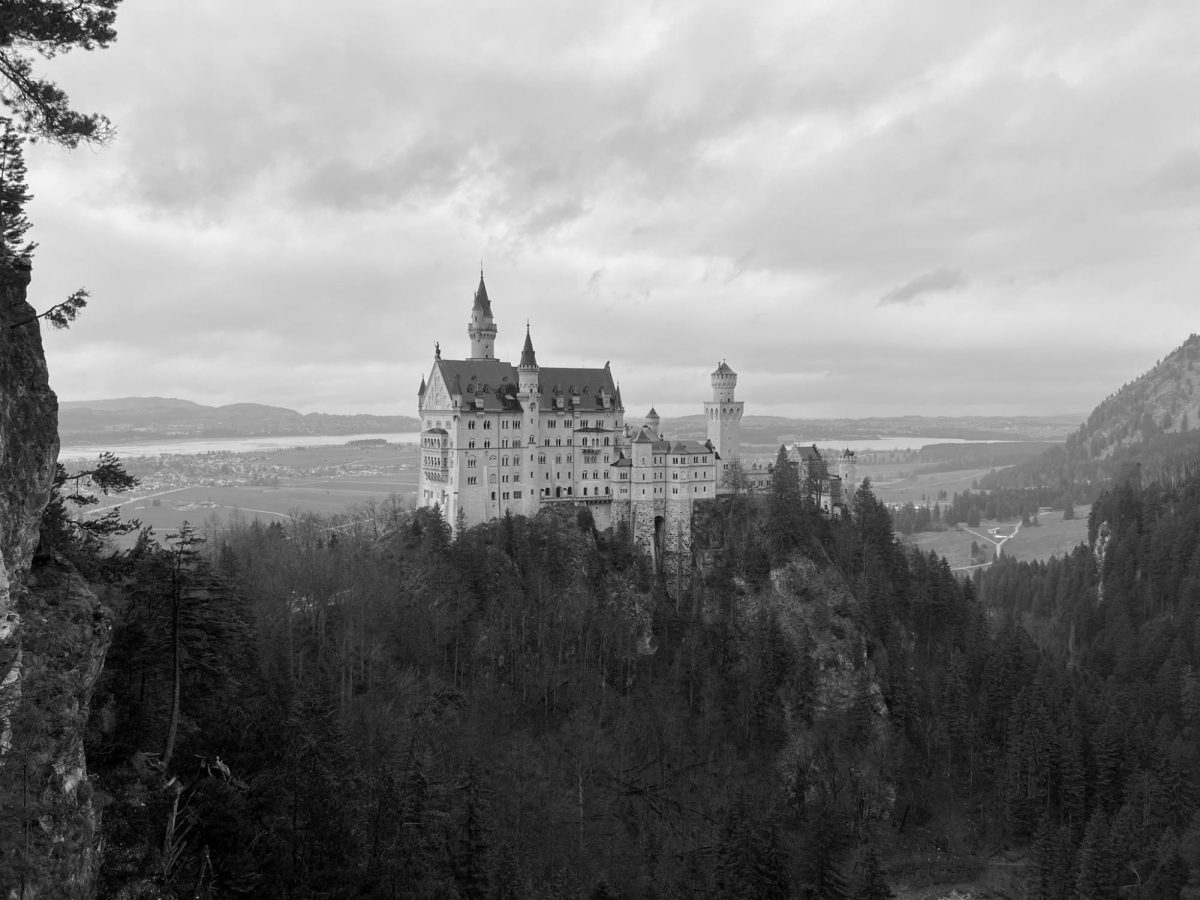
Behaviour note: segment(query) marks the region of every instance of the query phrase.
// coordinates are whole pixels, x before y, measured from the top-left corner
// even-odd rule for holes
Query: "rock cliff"
[[[98,834],[81,742],[91,693],[101,668],[110,630],[109,613],[67,563],[53,562],[31,572],[41,516],[50,494],[58,449],[56,396],[50,388],[36,313],[25,299],[31,271],[24,261],[0,260],[0,684],[0,832],[0,892],[5,896],[91,896]]]
[[[26,261],[0,258],[0,682],[5,686],[0,698],[0,752],[9,744],[9,716],[20,690],[20,597],[37,540],[41,513],[48,499],[58,447],[56,398],[50,387],[36,314],[25,299],[31,271]]]

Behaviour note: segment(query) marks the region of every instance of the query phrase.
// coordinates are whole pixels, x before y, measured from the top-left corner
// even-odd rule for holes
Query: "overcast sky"
[[[84,284],[94,300],[74,327],[45,335],[53,385],[63,400],[158,394],[216,404],[251,400],[309,411],[415,414],[416,389],[440,340],[445,357],[467,356],[466,324],[482,260],[499,330],[498,356],[517,360],[528,320],[542,365],[612,364],[630,415],[695,413],[710,394],[708,375],[723,357],[737,372],[748,414],[827,416],[1084,413],[1198,330],[1200,284],[1200,4],[1189,2],[774,2],[358,2],[124,0],[113,47],[42,64],[82,109],[106,112],[118,128],[111,147],[67,152],[40,144],[27,150],[36,251],[32,300],[42,309]]]

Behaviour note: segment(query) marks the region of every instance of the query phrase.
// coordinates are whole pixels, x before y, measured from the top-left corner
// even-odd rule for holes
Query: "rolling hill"
[[[59,435],[62,443],[125,442],[188,438],[202,439],[265,436],[305,436],[411,432],[419,430],[417,418],[403,416],[304,414],[287,408],[249,403],[238,403],[215,407],[175,398],[149,397],[129,397],[89,401],[66,401],[59,404]]]

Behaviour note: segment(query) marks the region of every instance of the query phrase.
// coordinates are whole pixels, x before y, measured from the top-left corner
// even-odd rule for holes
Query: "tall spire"
[[[538,368],[533,346],[528,321],[527,323],[527,332],[519,364],[520,368]]]
[[[480,310],[484,314],[488,316],[492,315],[490,303],[485,285],[483,269],[481,264],[480,278],[479,283],[474,299],[474,309]]]
[[[494,359],[494,346],[498,329],[495,324],[481,266],[480,282],[474,297],[474,302],[467,330],[471,343],[470,359]]]

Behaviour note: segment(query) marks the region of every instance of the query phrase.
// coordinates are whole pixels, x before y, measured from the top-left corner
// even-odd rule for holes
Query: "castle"
[[[438,506],[452,527],[471,526],[509,513],[532,516],[549,504],[586,505],[599,529],[627,523],[635,542],[659,558],[665,547],[678,554],[690,553],[691,508],[696,500],[711,499],[724,490],[725,477],[738,454],[743,403],[733,398],[738,375],[723,361],[712,374],[713,400],[704,404],[708,441],[668,441],[660,432],[658,415],[652,408],[641,427],[627,426],[621,395],[608,363],[601,368],[539,366],[528,326],[518,366],[494,358],[497,329],[482,272],[467,327],[471,355],[465,359],[443,359],[439,343],[428,378],[422,378],[417,398],[421,425],[421,464],[418,503],[426,507]]]

